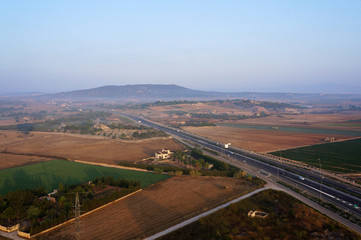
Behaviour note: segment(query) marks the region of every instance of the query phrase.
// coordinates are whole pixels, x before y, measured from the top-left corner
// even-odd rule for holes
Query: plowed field
[[[259,152],[269,152],[276,151],[280,149],[286,149],[322,143],[326,137],[334,137],[338,140],[352,138],[352,136],[331,135],[325,134],[319,134],[296,132],[289,132],[276,130],[262,130],[241,128],[220,126],[214,127],[184,127],[185,130],[224,143],[230,142],[235,146]]]
[[[126,161],[131,162],[140,160],[154,155],[155,152],[165,148],[172,150],[181,150],[183,147],[171,138],[157,138],[133,141],[125,141],[105,139],[100,137],[54,133],[32,132],[27,135],[10,131],[0,131],[0,152],[5,151],[10,153],[35,155],[42,156],[49,156],[70,159],[77,159],[91,162],[95,162],[111,164],[115,164],[121,161]]]
[[[0,153],[0,169],[3,169],[31,164],[45,161],[52,160],[49,158],[40,157],[32,156],[16,155],[10,154],[6,154]]]
[[[142,191],[122,200],[81,218],[81,239],[129,239],[142,238],[151,234],[165,229],[193,216],[210,209],[227,199],[242,195],[254,189],[254,187],[251,183],[244,180],[238,180],[230,178],[210,177],[205,177],[193,178],[189,176],[175,177],[151,186]],[[35,239],[74,239],[74,223],[69,223],[50,232],[39,236]]]

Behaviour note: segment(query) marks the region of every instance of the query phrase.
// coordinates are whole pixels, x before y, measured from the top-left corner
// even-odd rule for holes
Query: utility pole
[[[279,170],[280,158],[278,158],[278,162],[277,173],[277,178],[279,181]],[[279,148],[280,156],[281,158],[281,153]]]
[[[81,227],[80,218],[80,207],[79,198],[79,194],[80,193],[76,192],[75,203],[74,207],[75,223],[75,238],[76,240],[80,240]]]

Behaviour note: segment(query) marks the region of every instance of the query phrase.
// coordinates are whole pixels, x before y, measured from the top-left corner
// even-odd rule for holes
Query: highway
[[[223,144],[177,129],[158,124],[150,121],[146,119],[129,115],[125,115],[129,118],[140,123],[169,133],[177,136],[185,140],[188,140],[205,147],[227,155],[238,162],[252,166],[258,169],[266,178],[270,175],[276,176],[279,181],[287,183],[302,190],[305,190],[316,195],[317,196],[334,204],[347,212],[352,213],[358,217],[361,217],[361,193],[360,189],[355,188],[346,184],[342,183],[320,174],[309,170],[289,165],[264,156],[244,150],[232,147],[226,149]],[[338,190],[339,189],[346,189],[348,193]]]

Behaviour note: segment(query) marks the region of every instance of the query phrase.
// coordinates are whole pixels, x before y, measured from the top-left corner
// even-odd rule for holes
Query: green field
[[[320,168],[320,162],[322,168],[336,172],[347,173],[352,173],[361,172],[361,139],[355,139],[341,142],[329,143],[317,145],[286,150],[269,153],[273,155],[304,162]]]
[[[156,182],[170,178],[166,175],[157,175],[152,173],[104,167],[67,161],[63,160],[55,160],[26,166],[0,170],[0,194],[5,194],[10,191],[29,189],[44,187],[47,192],[57,188],[60,182],[67,185],[83,183],[91,180],[96,177],[107,176],[112,176],[116,179],[124,178],[123,179],[140,181],[143,188]]]

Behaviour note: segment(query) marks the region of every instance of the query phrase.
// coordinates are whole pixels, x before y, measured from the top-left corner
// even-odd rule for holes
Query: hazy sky
[[[0,2],[0,93],[37,91],[44,92],[56,92],[96,87],[106,85],[118,85],[144,83],[157,83],[176,84],[200,90],[239,91],[346,92],[361,93],[361,0],[307,0],[297,1],[283,0],[214,1],[208,0],[157,1],[147,0],[119,1],[61,0],[57,1],[16,0]]]

